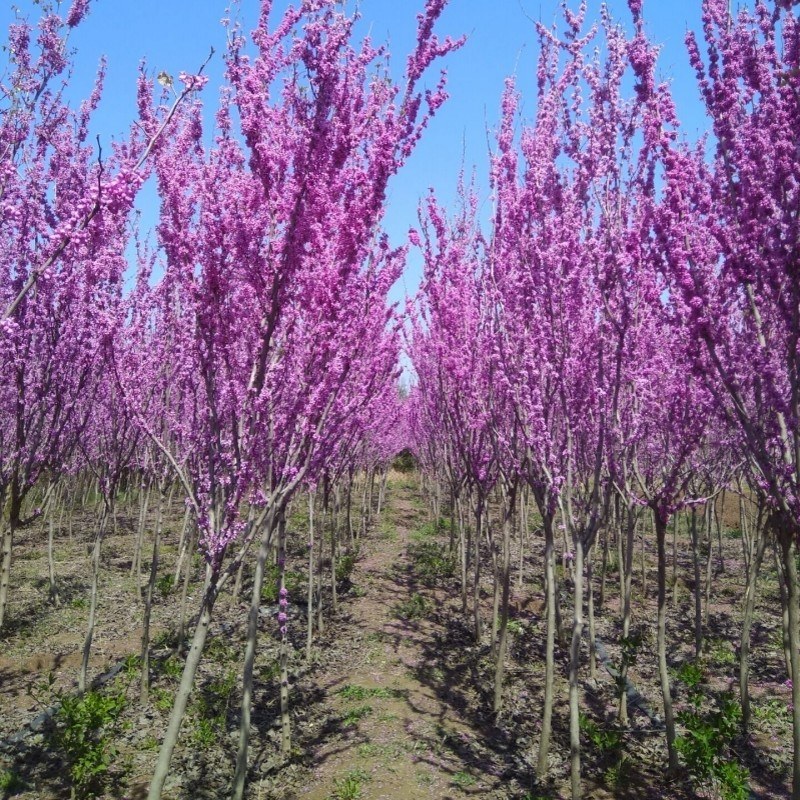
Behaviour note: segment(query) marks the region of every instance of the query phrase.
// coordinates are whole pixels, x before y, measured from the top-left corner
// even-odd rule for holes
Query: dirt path
[[[312,782],[295,795],[306,800],[375,800],[386,798],[455,798],[491,796],[498,779],[480,773],[458,751],[478,735],[437,688],[437,675],[428,683],[419,677],[426,675],[426,654],[434,649],[435,626],[424,612],[445,600],[441,589],[416,587],[407,550],[411,534],[426,522],[426,515],[417,502],[410,487],[399,483],[391,489],[387,517],[380,530],[365,542],[354,582],[364,593],[349,606],[354,624],[351,661],[318,678],[332,712],[328,725],[329,735],[320,741],[313,756],[314,774]]]

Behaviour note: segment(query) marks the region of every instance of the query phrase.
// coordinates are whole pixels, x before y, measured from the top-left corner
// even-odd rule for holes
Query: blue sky
[[[506,76],[514,74],[523,93],[523,115],[529,120],[535,115],[534,82],[537,51],[533,19],[549,24],[560,19],[559,0],[451,0],[440,22],[438,33],[469,37],[465,47],[447,59],[450,99],[441,109],[403,172],[392,181],[385,225],[394,243],[399,243],[416,220],[418,202],[431,186],[445,202],[452,201],[462,163],[469,173],[475,167],[484,204],[489,202],[485,179],[489,140],[497,122],[500,97]],[[77,49],[76,70],[71,90],[76,100],[88,93],[98,61],[104,54],[108,59],[107,88],[94,126],[104,142],[123,133],[135,115],[135,82],[139,63],[143,58],[154,74],[164,70],[172,74],[196,71],[213,45],[217,52],[208,68],[212,82],[204,94],[211,118],[221,75],[225,34],[220,22],[229,3],[220,0],[93,0],[91,14],[73,34],[72,43]],[[661,78],[670,81],[687,137],[694,139],[707,128],[683,42],[686,29],[700,29],[700,0],[644,0],[644,15],[649,36],[663,47],[659,63]],[[361,0],[360,34],[369,32],[375,41],[389,41],[394,70],[399,73],[414,42],[417,14],[424,0]],[[412,256],[403,284],[397,287],[396,300],[414,290],[419,279],[419,262]],[[241,11],[247,31],[253,27],[260,0],[241,0]],[[610,0],[611,15],[628,25],[630,17],[625,0]],[[143,197],[144,225],[152,225],[156,210],[152,197]],[[14,13],[9,0],[0,0],[0,22],[5,30]],[[36,16],[33,0],[19,0],[14,4],[22,15]],[[589,19],[597,19],[600,0],[589,0]],[[276,12],[286,6],[286,0],[275,0]],[[576,7],[579,0],[570,0],[570,7]]]

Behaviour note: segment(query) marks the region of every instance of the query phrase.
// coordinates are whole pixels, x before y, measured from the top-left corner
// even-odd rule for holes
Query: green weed
[[[440,534],[449,530],[450,524],[448,520],[440,517],[438,520],[425,522],[410,534],[410,538],[417,543],[421,543],[436,537]]]
[[[621,697],[626,690],[626,680],[623,673],[627,673],[628,668],[636,665],[643,638],[641,631],[630,632],[628,636],[622,636],[620,642],[621,654],[619,671],[615,679],[616,688],[618,697]]]
[[[395,759],[403,752],[399,746],[392,744],[381,745],[370,742],[360,744],[357,751],[359,756],[363,758],[380,758],[385,761],[388,759]]]
[[[273,604],[277,602],[279,594],[280,568],[275,564],[271,564],[266,567],[261,590],[261,598],[264,603]]]
[[[432,611],[432,603],[426,598],[418,593],[413,593],[408,600],[397,605],[396,610],[397,615],[403,618],[410,619],[417,619],[425,617]]]
[[[691,697],[703,682],[704,676],[703,669],[699,663],[690,661],[691,662],[685,662],[680,666],[676,672],[676,679],[686,686]]]
[[[409,483],[413,486],[415,482],[413,474],[416,468],[416,460],[411,451],[406,449],[396,456],[392,463],[392,469],[403,474],[403,480]]]
[[[139,746],[143,750],[149,750],[151,751],[158,750],[159,746],[159,742],[157,738],[152,735],[147,735],[142,741]]]
[[[52,735],[53,744],[64,754],[72,787],[72,798],[89,798],[102,794],[109,769],[116,752],[111,743],[113,730],[125,706],[125,697],[120,694],[107,695],[95,690],[90,690],[79,696],[64,695],[60,698],[61,704],[55,716],[55,729]]]
[[[373,710],[371,706],[366,704],[354,708],[347,711],[342,718],[342,723],[346,728],[357,724],[362,719],[372,714]]]
[[[349,579],[355,567],[358,556],[358,552],[352,552],[341,556],[337,561],[336,566],[336,576],[337,582],[343,582]]]
[[[7,797],[21,792],[25,787],[25,782],[15,773],[10,770],[2,770],[0,773],[0,791],[4,792]]]
[[[138,672],[141,667],[141,657],[137,655],[131,654],[124,659],[122,670],[127,677],[132,678]]]
[[[155,708],[163,712],[168,712],[171,710],[173,703],[173,694],[167,689],[159,687],[152,687],[150,693],[151,701]]]
[[[585,714],[580,713],[579,718],[579,728],[586,738],[600,755],[613,754],[619,751],[623,742],[623,735],[621,731],[611,728],[602,728],[599,726]]]
[[[398,538],[397,526],[391,520],[382,520],[377,532],[377,536],[382,540],[390,542],[395,542]]]
[[[262,682],[270,682],[275,679],[280,675],[280,664],[278,660],[274,660],[260,667],[259,672],[259,677]]]
[[[307,504],[301,504],[292,510],[288,520],[288,525],[289,529],[294,531],[305,530],[307,529],[309,520]]]
[[[377,698],[384,699],[396,697],[398,693],[397,691],[381,687],[375,688],[370,688],[357,685],[348,684],[338,691],[345,699],[361,702],[370,698]]]
[[[192,731],[192,741],[199,748],[209,748],[217,741],[224,730],[231,697],[237,681],[236,671],[230,670],[223,676],[209,681],[195,699],[192,707],[192,711],[196,719],[195,725]]]
[[[159,672],[173,680],[178,680],[181,678],[183,671],[183,664],[179,658],[173,655],[172,655],[159,663],[157,668]]]
[[[205,654],[207,658],[219,664],[223,664],[233,662],[237,660],[238,656],[237,650],[224,639],[226,638],[219,636],[211,637],[206,645],[205,650]]]
[[[176,650],[179,643],[176,631],[169,630],[161,632],[154,637],[152,641],[152,650],[161,650],[165,649]]]
[[[270,605],[277,603],[279,594],[280,584],[280,567],[276,564],[270,564],[266,568],[263,580],[261,592],[261,597],[263,602]],[[287,570],[284,574],[284,583],[289,594],[293,595],[297,594],[302,585],[303,577],[301,573],[295,571]]]
[[[417,783],[423,786],[431,786],[434,782],[434,776],[429,772],[418,772],[416,776]]]
[[[724,639],[714,639],[707,643],[709,659],[714,663],[720,665],[732,665],[737,663],[736,655],[730,643]]]
[[[583,735],[588,741],[604,766],[603,774],[603,782],[612,789],[624,783],[627,778],[628,759],[623,753],[624,739],[622,731],[618,729],[601,727],[586,715],[580,712],[579,719],[579,727]]]
[[[676,738],[676,748],[683,758],[689,772],[698,783],[719,793],[722,800],[746,800],[749,796],[749,771],[737,761],[732,752],[731,745],[739,730],[741,715],[741,709],[732,692],[723,692],[716,697],[710,696],[703,685],[704,674],[701,665],[688,661],[678,670],[678,676],[688,689],[688,706],[677,714],[677,718],[685,728],[685,734]]]
[[[175,582],[174,575],[169,573],[160,576],[156,581],[155,587],[161,596],[163,598],[167,598],[173,590]]]
[[[603,774],[603,782],[611,789],[623,788],[628,783],[630,770],[630,761],[627,756],[622,755],[617,762],[606,768]]]
[[[466,789],[472,786],[476,783],[475,777],[464,771],[459,771],[454,774],[452,778],[452,782],[461,789]]]
[[[201,718],[195,724],[192,729],[191,736],[191,741],[193,745],[200,749],[206,750],[213,746],[217,740],[218,734],[214,720],[205,718]]]
[[[421,541],[409,544],[408,553],[413,562],[415,572],[424,583],[431,585],[439,580],[451,578],[455,574],[456,566],[455,556],[447,550],[446,546],[434,541]]]
[[[370,780],[370,776],[362,769],[352,769],[342,776],[334,780],[334,791],[331,796],[331,800],[359,800],[362,795],[362,784]]]
[[[786,703],[776,699],[771,699],[762,703],[752,704],[751,709],[754,719],[769,724],[782,724],[788,722],[791,718],[791,713]]]

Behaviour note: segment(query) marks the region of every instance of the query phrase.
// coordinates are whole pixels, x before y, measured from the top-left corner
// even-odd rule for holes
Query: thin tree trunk
[[[351,471],[348,477],[346,496],[346,527],[349,545],[351,549],[355,547],[355,537],[353,528],[351,508],[352,502],[352,493],[354,476]]]
[[[524,488],[520,493],[520,498],[519,502],[520,506],[519,541],[519,557],[517,579],[517,589],[520,594],[524,591],[524,560],[526,536],[528,535],[528,505],[526,501],[526,491]]]
[[[63,532],[64,526],[64,520],[68,499],[68,490],[66,486],[63,486],[61,491],[59,504],[60,508],[58,526],[59,532]]]
[[[77,501],[79,493],[79,487],[76,485],[72,495],[71,508],[71,512],[68,516],[68,534],[71,547],[74,543],[74,531],[73,527],[77,505],[76,501]],[[2,617],[2,612],[0,609],[0,621]]]
[[[237,571],[231,595],[230,605],[232,607],[238,603],[243,584],[246,559],[242,558]],[[247,523],[248,529],[254,524],[256,513],[255,507],[251,506],[248,513],[248,519]]]
[[[159,496],[154,533],[151,563],[149,578],[144,597],[144,610],[141,649],[141,672],[140,689],[141,701],[144,706],[149,701],[150,678],[149,662],[150,648],[150,624],[153,596],[158,573],[159,555],[159,547],[163,516],[163,511],[162,507],[163,497],[159,491]]]
[[[542,725],[537,764],[537,774],[540,779],[544,778],[548,769],[548,759],[552,725],[552,715],[554,699],[554,661],[556,614],[555,589],[555,558],[553,528],[553,520],[551,515],[543,514],[543,521],[545,540],[545,553],[544,557],[546,600],[546,635],[544,703],[542,714]]]
[[[388,478],[388,468],[382,474],[379,490],[376,516],[379,517],[383,509],[384,504]]]
[[[8,521],[3,525],[2,536],[2,567],[0,573],[0,630],[2,630],[7,609],[12,557],[14,530],[14,525],[12,521]],[[2,517],[2,508],[0,508],[0,525],[3,522]]]
[[[491,526],[487,523],[486,528],[490,551],[492,555],[492,578],[493,588],[492,595],[493,599],[492,606],[492,627],[490,645],[492,653],[496,656],[497,652],[498,637],[500,622],[501,588],[502,580],[500,575],[502,554],[498,553]]]
[[[179,733],[207,637],[214,605],[216,601],[218,589],[217,582],[218,575],[212,574],[210,568],[207,570],[206,583],[200,613],[171,712],[167,729],[162,742],[148,794],[148,800],[160,800]]]
[[[190,510],[188,504],[185,510],[183,523],[178,546],[178,554],[173,581],[173,585],[177,585],[180,579],[182,566],[187,553],[187,540],[190,517]]]
[[[103,503],[100,513],[99,525],[96,533],[92,556],[92,576],[89,617],[82,653],[82,658],[79,676],[78,692],[83,693],[86,689],[88,666],[95,626],[97,610],[100,566],[101,560],[101,546],[105,535],[110,509],[107,504]]]
[[[672,561],[672,602],[673,608],[677,607],[678,601],[678,549],[677,545],[678,539],[678,514],[675,514],[673,520]]]
[[[623,651],[620,669],[618,719],[621,725],[627,727],[629,723],[627,705],[627,693],[626,686],[629,666],[634,654],[630,640],[630,630],[631,626],[633,567],[635,540],[635,534],[637,519],[633,506],[629,506],[626,513],[626,534],[623,554],[622,537],[620,532],[620,547],[619,560],[621,572],[620,581],[622,612],[622,639]]]
[[[291,724],[289,706],[289,676],[288,672],[290,643],[287,636],[287,620],[283,620],[280,629],[281,637],[279,655],[280,681],[281,748],[281,754],[284,759],[288,758],[291,752]],[[286,597],[287,593],[285,585],[286,535],[285,516],[281,513],[278,523],[278,558],[280,569],[280,603],[279,607],[284,614],[288,604]]]
[[[307,604],[307,627],[306,650],[306,660],[310,663],[312,650],[314,607],[313,601],[314,597],[315,550],[314,527],[314,504],[315,496],[313,491],[309,491],[308,498],[309,530],[308,559],[308,581]]]
[[[646,549],[645,545],[646,537],[646,518],[642,520],[641,531],[641,561],[642,583],[642,599],[647,600],[647,578],[646,555]]]
[[[566,636],[567,632],[567,627],[564,622],[560,601],[560,582],[558,574],[554,572],[554,610],[556,625],[556,634],[561,648],[567,648]],[[554,571],[555,569],[555,549],[554,551]]]
[[[580,689],[578,681],[578,675],[580,663],[580,650],[584,624],[583,611],[583,584],[584,556],[583,541],[578,537],[574,542],[574,598],[572,636],[570,648],[569,687],[570,751],[570,779],[572,800],[580,800],[582,796],[580,739]]]
[[[476,527],[474,538],[474,554],[473,575],[474,579],[473,590],[473,633],[476,643],[480,643],[482,630],[480,608],[480,542],[482,533],[483,515],[483,497],[480,493],[475,513]]]
[[[152,488],[152,484],[148,484],[147,491],[140,495],[141,501],[139,519],[135,548],[130,571],[130,576],[135,579],[135,590],[138,595],[141,591],[140,575],[141,567],[141,555],[142,549],[150,496]]]
[[[587,549],[586,560],[586,586],[588,598],[588,618],[589,652],[590,679],[596,682],[597,674],[595,644],[596,632],[595,623],[593,583],[593,547],[591,546]]]
[[[192,560],[196,545],[196,530],[193,524],[188,540],[188,545],[189,553],[183,573],[183,580],[180,605],[179,618],[176,641],[176,652],[182,652],[184,645],[184,641],[186,630],[187,602],[189,580],[192,572]]]
[[[493,708],[495,715],[499,714],[502,704],[502,694],[505,666],[505,660],[508,644],[508,621],[511,573],[511,538],[513,523],[513,514],[516,501],[516,485],[509,487],[503,486],[504,502],[504,512],[502,532],[502,550],[500,568],[500,580],[502,588],[497,654],[494,683],[494,699]]]
[[[791,676],[790,626],[789,611],[789,604],[786,569],[785,564],[779,552],[779,543],[776,539],[774,550],[774,560],[778,577],[782,611],[782,635],[786,673],[787,675]]]
[[[48,537],[47,548],[49,585],[48,592],[49,601],[58,607],[60,604],[55,573],[54,552],[54,530],[55,526],[54,517],[60,500],[61,490],[61,486],[57,486],[54,493],[53,488],[55,484],[55,479],[51,478],[50,485],[46,494],[44,519],[46,517],[48,524]]]
[[[254,683],[253,679],[255,658],[257,645],[259,614],[264,576],[272,544],[272,539],[276,521],[276,512],[273,508],[266,518],[260,539],[259,550],[255,568],[250,607],[248,615],[245,652],[243,670],[241,713],[238,747],[232,794],[233,800],[242,800],[246,781],[253,692]]]
[[[245,560],[242,560],[237,571],[231,594],[230,604],[232,607],[236,605],[239,599],[243,585],[245,565]]]
[[[662,694],[668,753],[668,766],[670,774],[674,774],[678,766],[677,753],[675,745],[675,727],[672,704],[670,680],[666,657],[666,564],[665,543],[667,531],[667,520],[661,519],[657,513],[653,515],[656,532],[658,563],[658,618],[657,647],[659,671]]]
[[[338,542],[338,513],[339,509],[338,496],[338,488],[334,493],[330,518],[331,528],[330,532],[331,538],[331,559],[330,568],[331,590],[331,614],[336,615],[338,611],[338,598],[336,574],[337,570]],[[365,521],[364,531],[366,531],[367,518]]]
[[[449,544],[448,553],[452,555],[455,549],[456,515],[457,511],[456,506],[456,499],[455,492],[451,482],[450,497]]]
[[[49,581],[49,596],[50,600],[56,607],[60,607],[60,600],[55,573],[54,552],[54,521],[51,515],[49,520],[48,531],[48,559]]]
[[[710,612],[711,591],[713,580],[713,509],[711,503],[708,503],[705,517],[705,521],[708,549],[706,565],[705,599],[703,619],[704,626],[708,628]]]
[[[800,800],[800,618],[798,573],[796,557],[796,545],[793,530],[780,530],[781,553],[786,579],[786,608],[789,624],[790,677],[792,682],[793,726],[793,775],[792,800]]]
[[[321,526],[319,540],[319,552],[316,559],[317,571],[317,578],[316,582],[317,592],[316,612],[317,614],[317,630],[320,635],[324,630],[323,601],[323,584],[324,572],[323,568],[325,537],[325,507],[323,502],[321,517]]]
[[[359,536],[363,535],[366,533],[369,517],[367,499],[367,494],[368,482],[367,477],[365,474],[361,494],[361,520],[359,528]]]
[[[702,611],[700,557],[696,507],[691,508],[691,536],[694,582],[694,628],[695,658],[699,658],[702,652],[703,642],[703,624]]]
[[[607,572],[609,556],[609,541],[611,537],[611,525],[605,525],[604,530],[601,569],[600,587],[597,605],[597,610],[601,612],[604,605],[606,594],[606,588]]]
[[[368,490],[367,513],[367,517],[365,531],[371,522],[373,517],[374,499],[374,470],[370,470],[368,478]]]
[[[766,544],[766,537],[760,523],[757,523],[755,534],[757,538],[755,554],[749,565],[745,596],[741,642],[741,648],[739,656],[739,674],[740,696],[742,712],[742,730],[745,735],[749,732],[751,714],[749,688],[749,673],[750,637],[757,596],[757,583]]]
[[[458,504],[458,516],[461,572],[461,589],[462,611],[466,616],[468,605],[468,569],[469,545],[465,528],[463,506],[459,499]]]
[[[718,509],[716,501],[713,501],[713,507],[715,527],[717,533],[718,551],[718,570],[721,574],[725,572],[724,550],[722,531],[722,520],[724,516],[724,507],[726,495],[725,489],[723,489],[720,495],[720,503],[722,510]]]

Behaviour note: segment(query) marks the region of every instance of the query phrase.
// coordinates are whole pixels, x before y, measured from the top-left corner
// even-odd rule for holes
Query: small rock
[[[281,765],[281,759],[277,756],[272,756],[264,761],[260,766],[260,772],[264,774],[269,774],[278,770]]]

